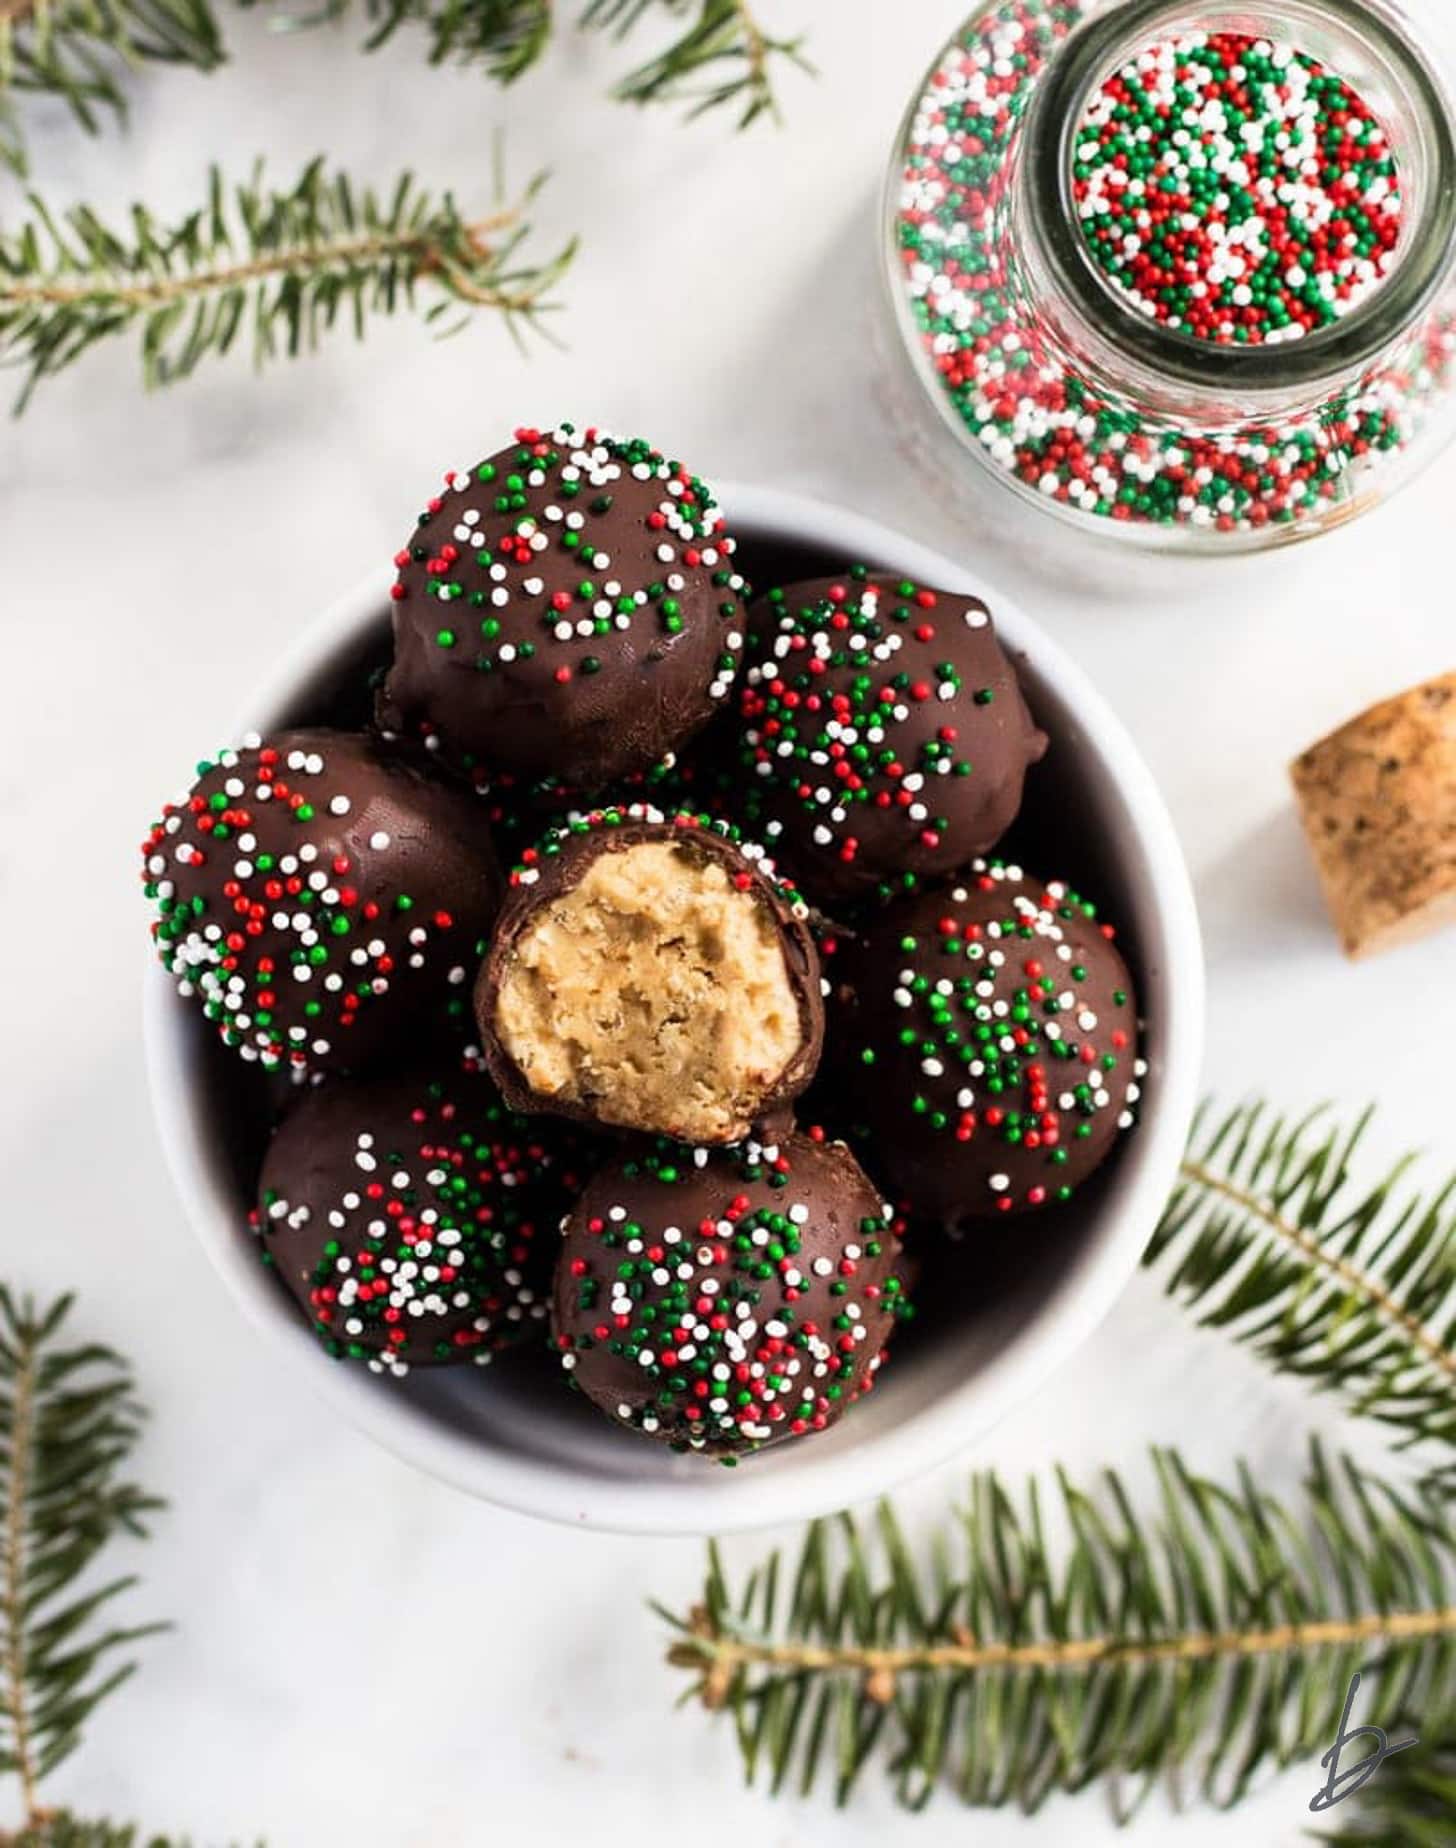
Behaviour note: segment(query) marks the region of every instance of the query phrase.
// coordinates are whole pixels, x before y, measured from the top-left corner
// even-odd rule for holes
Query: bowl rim
[[[345,1419],[404,1462],[497,1506],[579,1528],[669,1538],[721,1534],[812,1518],[884,1493],[967,1450],[1042,1385],[1100,1324],[1136,1269],[1175,1180],[1198,1099],[1204,1031],[1204,964],[1196,901],[1177,835],[1161,793],[1128,731],[1079,665],[993,582],[873,518],[799,494],[723,481],[717,490],[731,526],[812,542],[847,558],[883,559],[907,576],[982,597],[996,613],[998,632],[1078,714],[1086,738],[1125,809],[1148,868],[1151,900],[1140,922],[1145,958],[1157,960],[1164,975],[1164,1060],[1149,1108],[1124,1155],[1099,1236],[1089,1242],[1073,1286],[1058,1293],[986,1363],[935,1402],[893,1429],[825,1455],[806,1445],[790,1468],[756,1478],[751,1464],[734,1472],[727,1493],[719,1470],[710,1496],[692,1476],[623,1481],[588,1478],[559,1461],[504,1452],[444,1423],[412,1397],[387,1393],[367,1370],[327,1361],[239,1235],[238,1215],[204,1156],[202,1117],[188,1087],[178,1004],[172,982],[150,954],[143,996],[145,1057],[153,1111],[168,1168],[194,1232],[241,1309],[292,1362],[307,1366],[309,1382]],[[262,728],[347,639],[387,607],[392,569],[371,572],[307,626],[250,700],[236,735]]]

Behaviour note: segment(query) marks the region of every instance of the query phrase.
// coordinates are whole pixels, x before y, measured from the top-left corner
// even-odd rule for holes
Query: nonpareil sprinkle
[[[1339,371],[1326,389],[1292,388],[1285,408],[1272,388],[1251,394],[1242,416],[1235,370],[1206,419],[1175,388],[1152,393],[1145,368],[1115,368],[1118,303],[1106,303],[1099,352],[1083,351],[1075,315],[1062,315],[1028,256],[1030,215],[1021,209],[1033,163],[1025,132],[1041,84],[1058,61],[1076,56],[1081,27],[1108,11],[1098,0],[1006,0],[978,8],[934,62],[911,114],[900,158],[893,258],[924,386],[945,400],[971,454],[1028,493],[1069,512],[1124,526],[1181,528],[1215,537],[1263,533],[1333,518],[1368,487],[1368,477],[1421,438],[1451,386],[1456,322],[1450,276],[1425,319],[1393,334],[1361,372]],[[1225,348],[1311,340],[1353,309],[1377,309],[1407,244],[1415,255],[1414,209],[1381,124],[1346,82],[1293,47],[1233,35],[1188,36],[1145,47],[1096,80],[1067,178],[1076,226],[1112,287],[1138,312]]]
[[[1368,297],[1387,275],[1401,234],[1402,200],[1396,161],[1385,131],[1370,109],[1343,79],[1293,48],[1244,35],[1196,33],[1152,46],[1105,80],[1081,124],[1075,150],[1073,194],[1084,238],[1097,266],[1139,312],[1174,329],[1222,344],[1255,344],[1298,338],[1330,325]]]

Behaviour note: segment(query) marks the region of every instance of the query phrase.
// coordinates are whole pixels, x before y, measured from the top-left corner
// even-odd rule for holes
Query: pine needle
[[[157,1835],[129,1824],[117,1824],[105,1821],[84,1821],[67,1812],[57,1812],[44,1817],[13,1836],[0,1834],[0,1848],[191,1848],[185,1840]]]
[[[136,1583],[123,1576],[81,1593],[76,1586],[116,1535],[145,1536],[148,1518],[163,1504],[121,1476],[139,1435],[142,1416],[129,1369],[106,1347],[58,1345],[72,1299],[64,1296],[43,1313],[0,1286],[0,1773],[16,1776],[29,1827],[51,1826],[40,1802],[40,1783],[77,1748],[83,1725],[100,1702],[132,1675],[131,1646],[163,1626],[121,1626],[109,1619],[110,1606]]]
[[[778,116],[773,83],[775,63],[787,62],[809,71],[800,39],[779,39],[766,34],[747,0],[585,0],[579,25],[624,41],[643,20],[662,15],[680,22],[680,30],[661,52],[619,81],[611,92],[619,100],[636,104],[685,104],[693,117],[726,106],[736,109],[740,129],[764,115]],[[365,47],[374,51],[391,42],[404,29],[417,26],[424,34],[429,62],[478,66],[499,83],[512,83],[539,62],[553,39],[557,24],[553,0],[362,0],[371,29]],[[309,11],[273,13],[273,21],[280,30],[298,29],[347,16],[351,0],[329,0]]]
[[[610,31],[619,39],[627,36],[646,14],[665,9],[676,16],[690,15],[685,28],[663,51],[618,82],[612,93],[620,100],[639,105],[658,103],[686,104],[691,118],[725,106],[736,107],[740,131],[763,115],[779,118],[771,67],[777,58],[812,72],[802,52],[802,39],[777,39],[766,35],[746,0],[590,0],[581,19],[584,26]]]
[[[1404,1186],[1413,1158],[1398,1161],[1373,1187],[1357,1186],[1350,1172],[1371,1119],[1369,1111],[1344,1132],[1328,1125],[1323,1110],[1292,1122],[1253,1103],[1219,1116],[1206,1106],[1197,1123],[1181,1176],[1144,1261],[1162,1273],[1169,1296],[1195,1311],[1200,1325],[1225,1330],[1277,1370],[1341,1397],[1349,1411],[1382,1421],[1401,1433],[1399,1449],[1425,1440],[1456,1451],[1456,1176],[1424,1198]]]
[[[418,27],[424,32],[430,64],[479,65],[492,80],[508,85],[530,70],[542,57],[552,37],[554,25],[552,0],[364,0],[364,12],[371,29],[364,48],[372,52],[390,44],[403,28]],[[298,29],[344,17],[349,12],[349,0],[326,0],[322,8],[299,15],[273,11],[272,22],[280,31]]]
[[[962,1563],[933,1548],[931,1570],[917,1569],[888,1507],[871,1533],[848,1515],[812,1525],[796,1566],[787,1610],[775,1603],[782,1566],[775,1555],[736,1596],[714,1548],[701,1602],[684,1617],[661,1612],[676,1634],[667,1654],[705,1707],[730,1713],[749,1780],[806,1793],[827,1786],[843,1804],[872,1764],[882,1767],[900,1804],[918,1810],[943,1788],[970,1804],[1037,1810],[1049,1795],[1106,1780],[1118,1816],[1128,1817],[1160,1780],[1178,1803],[1186,1787],[1223,1806],[1238,1802],[1260,1770],[1320,1755],[1334,1742],[1352,1674],[1364,1673],[1362,1721],[1392,1727],[1409,1712],[1430,1732],[1456,1729],[1456,1541],[1440,1508],[1344,1464],[1332,1467],[1314,1447],[1304,1507],[1292,1516],[1241,1471],[1229,1489],[1194,1477],[1174,1452],[1156,1452],[1160,1496],[1151,1518],[1139,1517],[1122,1482],[1109,1472],[1091,1492],[1059,1476],[1057,1498],[1072,1539],[1064,1559],[1053,1559],[1034,1485],[1020,1511],[995,1476],[978,1476],[956,1535]]]
[[[12,98],[42,94],[62,99],[87,131],[96,131],[107,114],[122,118],[126,114],[125,79],[131,69],[147,61],[189,66],[206,73],[219,67],[225,56],[219,28],[209,0],[0,0],[0,159],[23,170],[23,147]]]
[[[22,411],[36,389],[101,341],[128,333],[138,337],[145,383],[154,388],[188,377],[206,359],[221,357],[246,338],[257,365],[313,350],[340,324],[361,337],[370,319],[416,308],[437,331],[452,331],[474,309],[494,310],[515,330],[535,324],[555,306],[551,294],[574,255],[574,243],[542,262],[530,259],[523,248],[531,230],[524,213],[535,186],[520,204],[483,221],[466,221],[449,193],[432,196],[404,174],[386,194],[362,188],[317,160],[284,192],[266,186],[260,165],[247,183],[230,187],[213,168],[204,206],[167,226],[138,204],[123,231],[82,206],[59,218],[32,194],[30,222],[0,236],[0,361],[24,374],[16,409]]]

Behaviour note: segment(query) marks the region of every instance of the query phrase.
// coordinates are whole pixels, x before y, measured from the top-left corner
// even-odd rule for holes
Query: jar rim
[[[1082,233],[1072,193],[1075,142],[1096,88],[1129,56],[1146,47],[1159,28],[1190,27],[1197,0],[1126,0],[1082,23],[1047,70],[1027,115],[1024,170],[1029,224],[1057,281],[1113,348],[1169,380],[1207,389],[1296,391],[1357,372],[1381,356],[1429,312],[1447,279],[1456,250],[1456,130],[1445,84],[1407,29],[1402,15],[1382,0],[1339,0],[1337,9],[1319,0],[1264,0],[1259,12],[1322,14],[1339,30],[1366,39],[1393,73],[1424,131],[1432,168],[1414,222],[1403,231],[1403,249],[1389,277],[1347,315],[1297,341],[1222,345],[1147,318],[1122,296],[1098,267]],[[1247,31],[1250,15],[1211,0],[1197,29],[1214,29],[1221,13]]]

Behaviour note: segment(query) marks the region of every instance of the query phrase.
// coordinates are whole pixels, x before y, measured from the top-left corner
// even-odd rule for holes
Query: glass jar
[[[1091,533],[1157,549],[1214,553],[1247,551],[1315,536],[1379,503],[1426,463],[1456,427],[1456,129],[1441,61],[1391,0],[1268,0],[1241,7],[1176,0],[1003,0],[977,9],[932,65],[900,129],[883,212],[897,406],[913,452],[943,483],[993,482]],[[1075,180],[1089,111],[1112,79],[1141,55],[1195,33],[1239,35],[1290,49],[1346,82],[1383,130],[1396,163],[1402,219],[1387,272],[1346,313],[1302,337],[1225,345],[1153,318],[1096,262],[1080,216]]]

